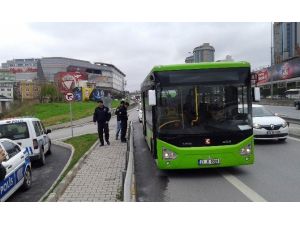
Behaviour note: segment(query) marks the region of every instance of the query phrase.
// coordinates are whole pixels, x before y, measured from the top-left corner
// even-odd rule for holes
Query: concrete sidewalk
[[[120,140],[114,140],[115,131],[110,129],[110,146],[101,146],[97,145],[87,157],[84,161],[81,167],[74,178],[58,201],[75,202],[86,201],[84,202],[99,201],[105,201],[114,202],[121,201],[122,191],[122,172],[125,168],[127,144],[125,143],[121,143]]]

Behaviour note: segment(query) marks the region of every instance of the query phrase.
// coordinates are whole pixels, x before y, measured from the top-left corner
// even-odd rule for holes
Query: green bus
[[[143,133],[151,153],[159,169],[182,169],[224,167],[254,164],[254,146],[252,124],[252,109],[250,64],[246,62],[209,62],[207,63],[193,63],[187,64],[155,66],[143,82],[141,86],[141,92],[143,116]]]

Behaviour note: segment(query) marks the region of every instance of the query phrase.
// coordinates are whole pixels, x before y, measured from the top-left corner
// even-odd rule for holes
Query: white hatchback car
[[[140,108],[138,114],[139,123],[140,122],[141,123],[143,119],[143,112]]]
[[[271,140],[273,139],[281,141],[285,141],[289,133],[289,129],[288,124],[285,120],[274,114],[261,105],[254,104],[252,105],[253,123],[253,127],[254,139],[259,140]]]
[[[43,124],[39,119],[31,117],[25,117],[23,118],[16,118],[0,120],[0,138],[7,138],[15,141],[24,148],[28,151],[31,160],[38,160],[41,165],[45,164],[45,153],[51,153],[51,139],[47,136],[52,130],[46,130]]]
[[[29,157],[28,152],[25,148],[21,148],[17,143],[11,140],[7,139],[0,139],[0,148],[4,150],[7,156],[5,161],[2,162],[2,164],[6,170],[6,175],[4,179],[0,181],[0,202],[5,201],[16,191],[21,187],[25,190],[30,189],[32,181],[31,170],[31,165]]]

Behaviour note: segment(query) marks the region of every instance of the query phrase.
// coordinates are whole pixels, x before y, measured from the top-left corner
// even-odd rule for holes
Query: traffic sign
[[[70,93],[66,93],[65,96],[65,97],[67,101],[71,101],[75,98],[74,97],[73,93],[69,92]]]

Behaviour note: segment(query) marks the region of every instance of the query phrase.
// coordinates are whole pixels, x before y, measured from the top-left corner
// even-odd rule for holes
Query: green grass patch
[[[98,134],[87,134],[83,135],[75,137],[68,139],[65,141],[63,142],[70,144],[74,147],[74,152],[71,161],[69,165],[62,175],[59,179],[57,183],[49,193],[49,194],[53,192],[53,191],[57,186],[63,179],[67,174],[74,166],[92,146],[97,140],[98,138]],[[41,201],[43,201],[49,196],[47,196]]]
[[[98,134],[86,134],[84,135],[75,137],[68,139],[65,141],[63,142],[70,144],[74,147],[75,151],[72,158],[72,161],[71,161],[69,166],[65,172],[66,175],[69,171],[79,160],[91,147],[97,140],[98,138]]]
[[[42,120],[46,127],[47,126],[54,125],[64,123],[70,121],[70,108],[69,103],[65,102],[63,103],[39,103],[41,104],[26,103],[10,112],[5,115],[6,118],[12,117],[29,116],[33,116],[38,118]],[[95,102],[73,102],[72,104],[73,120],[77,120],[83,118],[93,115],[95,108],[98,104]],[[112,104],[112,108],[116,108],[119,104],[119,100],[113,100]]]

